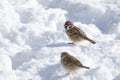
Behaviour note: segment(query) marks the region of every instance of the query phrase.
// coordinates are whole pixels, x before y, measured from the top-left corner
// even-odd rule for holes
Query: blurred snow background
[[[0,3],[0,80],[120,80],[120,39],[120,1],[118,0],[61,0],[1,0]],[[71,20],[75,22],[75,24],[85,31],[87,35],[97,42],[95,45],[89,43],[83,44],[87,42],[83,42],[78,46],[73,46],[66,44],[69,40],[65,33],[64,26],[64,22],[67,20]],[[67,76],[63,76],[66,72],[62,67],[60,63],[60,55],[63,50],[68,52],[80,60],[84,64],[90,66],[91,70],[87,70],[81,69],[77,73]]]

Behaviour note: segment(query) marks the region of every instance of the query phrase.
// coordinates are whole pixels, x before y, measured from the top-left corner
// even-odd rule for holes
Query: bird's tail
[[[84,66],[82,66],[83,68],[90,69],[90,67]]]
[[[96,42],[87,37],[84,38],[94,44],[96,43]]]

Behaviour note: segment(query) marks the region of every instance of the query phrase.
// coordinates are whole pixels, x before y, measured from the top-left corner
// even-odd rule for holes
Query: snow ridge
[[[62,1],[54,0],[4,0],[0,2],[0,80],[120,80],[120,39],[120,4],[119,0],[91,0],[93,1],[87,0],[60,0]],[[96,41],[96,44],[94,45],[86,41],[80,42],[80,44],[75,46],[68,44],[69,40],[65,33],[64,24],[65,20],[71,20],[75,22],[75,25],[79,26],[90,38]],[[74,73],[67,76],[65,75],[67,71],[61,66],[60,61],[60,56],[62,51],[66,51],[68,52],[79,60],[85,65],[89,66],[90,70],[81,69]]]

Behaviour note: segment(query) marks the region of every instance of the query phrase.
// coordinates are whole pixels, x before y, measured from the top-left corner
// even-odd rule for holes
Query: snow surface
[[[0,3],[0,80],[120,80],[120,23],[120,0],[1,0]],[[68,44],[69,40],[65,33],[64,24],[65,20],[70,20],[74,21],[77,26],[84,30],[89,37],[96,41],[96,44],[94,45],[86,41],[81,42],[80,44],[75,46]],[[60,56],[62,51],[66,51],[81,61],[85,65],[89,66],[90,68],[89,70],[81,69],[74,73],[66,76],[67,71],[64,70],[60,63]]]

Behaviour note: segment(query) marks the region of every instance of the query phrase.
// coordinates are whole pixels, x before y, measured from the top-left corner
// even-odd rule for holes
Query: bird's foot
[[[72,42],[67,43],[69,44],[76,45]]]
[[[65,74],[65,76],[69,76],[71,74],[69,72]]]

